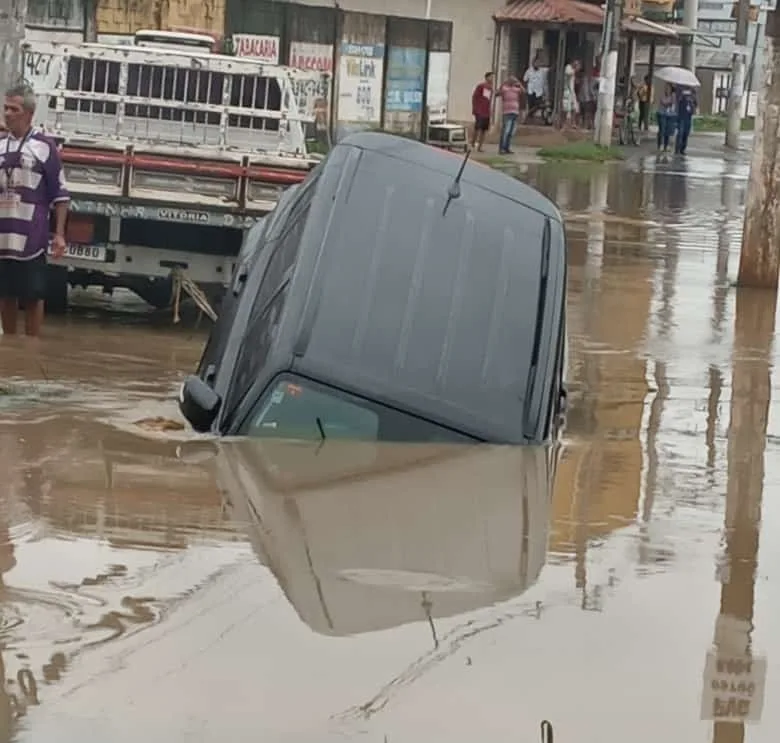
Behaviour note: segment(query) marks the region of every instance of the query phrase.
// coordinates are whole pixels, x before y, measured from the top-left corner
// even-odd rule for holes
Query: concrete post
[[[695,41],[695,36],[690,35],[683,37],[681,47],[681,66],[694,72],[696,68]],[[684,0],[683,13],[683,25],[695,32],[698,22],[697,16],[698,0]]]
[[[742,118],[743,98],[745,87],[745,48],[747,44],[750,7],[750,0],[739,0],[737,11],[737,24],[735,38],[736,47],[732,59],[731,83],[728,101],[728,115],[725,142],[726,147],[733,149],[738,149]]]
[[[0,0],[0,91],[4,91],[22,78],[22,47],[25,36],[25,18],[27,14],[27,0]]]
[[[621,20],[621,6],[619,0],[608,0],[605,22],[608,26],[607,51],[602,60],[599,81],[599,87],[594,137],[596,144],[603,147],[611,146],[614,114],[615,93],[617,78],[618,54]]]
[[[780,181],[780,12],[777,8],[767,14],[765,49],[765,74],[764,85],[760,91],[745,212],[738,278],[738,285],[777,290],[780,265],[780,195],[777,191],[777,185]]]

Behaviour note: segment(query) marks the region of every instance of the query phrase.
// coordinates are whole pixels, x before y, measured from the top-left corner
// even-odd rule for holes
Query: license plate
[[[100,262],[105,262],[106,254],[106,250],[105,246],[93,245],[84,245],[68,244],[66,248],[63,258],[69,258]]]

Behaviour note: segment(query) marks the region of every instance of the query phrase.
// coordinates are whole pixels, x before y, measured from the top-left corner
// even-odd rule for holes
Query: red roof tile
[[[603,12],[600,5],[591,4],[580,0],[517,0],[504,6],[494,14],[494,19],[498,21],[509,21],[544,24],[565,23],[589,26],[601,26],[603,22]]]

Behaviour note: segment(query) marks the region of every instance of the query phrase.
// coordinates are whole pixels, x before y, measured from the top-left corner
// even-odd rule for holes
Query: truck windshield
[[[333,439],[367,441],[415,442],[475,442],[473,438],[408,414],[318,383],[292,375],[282,375],[267,389],[243,424],[239,433],[250,437],[305,440]]]

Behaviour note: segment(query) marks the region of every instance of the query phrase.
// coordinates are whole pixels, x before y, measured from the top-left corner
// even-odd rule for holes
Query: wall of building
[[[332,78],[326,89],[305,91],[306,108],[321,107],[325,99],[328,120],[331,108],[337,112],[339,102],[349,109],[347,98],[363,96],[369,87],[372,92],[360,124],[380,125],[376,111],[370,116],[370,107],[383,110],[384,125],[396,131],[414,134],[422,125],[423,89],[427,87],[429,112],[432,98],[450,120],[468,121],[471,117],[471,93],[474,86],[493,65],[494,29],[490,7],[463,0],[342,0],[339,9],[364,15],[340,14],[322,0],[304,0],[298,3],[268,3],[249,0],[56,0],[30,0],[31,31],[36,39],[44,37],[75,41],[83,37],[86,23],[95,39],[106,43],[129,39],[129,35],[142,28],[201,30],[237,43],[236,52],[262,56],[270,62],[286,63],[294,59],[315,65]],[[347,79],[346,70],[375,72],[387,86],[375,99],[375,84],[337,92],[338,79]],[[373,28],[372,34],[349,28],[360,17]],[[374,45],[372,62],[358,58],[368,50],[355,45]],[[426,29],[425,17],[442,22],[429,36]],[[428,40],[430,44],[427,57],[428,79],[423,81],[425,55],[420,54]],[[354,108],[347,118],[354,118]]]
[[[426,10],[430,11],[430,19],[449,21],[453,23],[452,51],[450,72],[449,116],[451,120],[471,121],[471,94],[474,86],[492,66],[494,30],[494,24],[492,19],[493,5],[472,0],[430,0],[430,9],[427,0],[340,0],[339,5],[343,10],[349,10],[421,19],[426,17]],[[307,5],[321,5],[323,0],[304,0]]]
[[[27,42],[33,43],[40,42],[49,42],[54,41],[64,43],[77,43],[84,40],[84,33],[82,29],[60,29],[43,28],[27,26],[25,38]]]
[[[380,128],[412,136],[423,136],[425,106],[430,122],[445,120],[450,112],[449,100],[453,22],[443,20],[431,20],[357,11],[320,5],[262,0],[226,0],[225,38],[232,54],[253,57],[272,64],[286,64],[299,69],[321,72],[322,78],[308,80],[297,93],[302,109],[315,116],[314,133],[319,139],[328,124],[336,139],[357,130]]]
[[[221,36],[224,30],[225,4],[223,0],[97,0],[96,14],[97,34],[129,34],[144,28],[151,28],[169,30],[196,30],[209,32]]]

